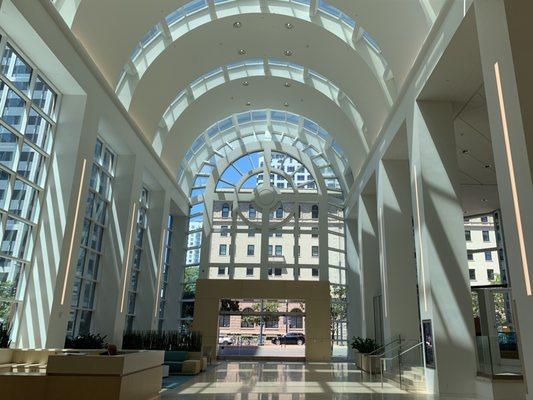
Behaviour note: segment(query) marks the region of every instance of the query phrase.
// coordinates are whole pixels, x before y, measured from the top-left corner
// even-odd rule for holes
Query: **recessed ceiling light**
[[[289,107],[289,103],[288,102],[284,102],[284,104],[282,104],[286,107]]]
[[[471,151],[468,149],[463,149],[462,152],[462,154],[467,154]]]
[[[249,84],[249,82],[247,81],[243,81],[242,84],[244,86],[248,86]]]
[[[239,55],[244,55],[246,54],[246,50],[244,49],[239,49],[238,52]]]
[[[233,27],[236,28],[240,28],[242,27],[242,23],[239,21],[237,21],[233,23]]]
[[[287,22],[286,24],[285,22],[285,26],[287,29],[291,29],[295,26],[290,22]]]
[[[285,50],[284,53],[285,56],[292,56],[293,52],[290,50]]]
[[[285,88],[286,87],[290,87],[291,85],[291,83],[287,81],[284,83]]]
[[[492,167],[492,165],[490,164],[486,164],[485,163],[484,168],[488,169]]]
[[[488,199],[484,198],[482,198],[481,201],[484,202],[488,202]]]
[[[251,102],[249,101],[247,101],[246,104],[246,106],[251,106]]]

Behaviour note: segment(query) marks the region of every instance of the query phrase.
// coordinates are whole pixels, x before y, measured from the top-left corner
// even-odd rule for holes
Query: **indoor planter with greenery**
[[[11,343],[10,336],[10,330],[7,325],[8,324],[0,323],[0,348],[9,348]]]
[[[197,352],[201,352],[201,335],[196,332],[166,331],[164,332],[152,331],[133,331],[124,333],[122,349],[152,350],[177,351]]]
[[[357,351],[356,356],[357,366],[366,372],[376,373],[380,370],[379,361],[379,357],[371,357],[370,353],[374,352],[376,350],[380,348],[374,339],[368,338],[354,337],[351,344],[352,348]]]
[[[73,338],[67,337],[65,341],[65,348],[70,349],[103,349],[108,345],[105,341],[106,335],[102,336],[99,334],[92,334],[88,333],[79,335]]]

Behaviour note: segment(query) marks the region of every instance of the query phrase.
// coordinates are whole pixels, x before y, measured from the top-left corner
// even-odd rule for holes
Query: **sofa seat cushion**
[[[182,362],[188,359],[188,353],[184,351],[165,351],[164,360],[166,364],[167,361],[176,362]]]
[[[164,365],[168,365],[170,374],[177,373],[181,373],[183,366],[184,362],[169,361],[165,361]]]

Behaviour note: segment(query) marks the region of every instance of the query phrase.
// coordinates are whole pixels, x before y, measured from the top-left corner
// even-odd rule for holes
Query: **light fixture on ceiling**
[[[249,101],[247,101],[246,104],[246,106],[251,106],[251,102]]]
[[[287,50],[284,51],[284,55],[287,56],[292,56],[293,52],[292,51],[287,49]]]
[[[239,21],[237,21],[233,23],[233,27],[236,28],[240,28],[242,27],[242,23]]]
[[[470,150],[468,149],[463,149],[462,152],[462,154],[466,154],[470,153]]]
[[[289,87],[291,86],[291,83],[287,81],[284,83],[284,86],[288,88]]]
[[[482,198],[481,201],[485,203],[489,201],[488,200],[487,198]]]
[[[289,103],[288,102],[284,102],[283,104],[285,107],[289,107]]]
[[[488,169],[492,167],[492,165],[490,164],[486,164],[485,163],[484,168]]]
[[[249,84],[249,82],[247,81],[243,81],[242,84],[244,86],[248,86]]]
[[[246,54],[246,50],[244,49],[239,49],[238,52],[239,55],[244,55]]]
[[[294,27],[293,23],[289,22],[287,22],[286,21],[285,26],[287,29],[292,29]]]

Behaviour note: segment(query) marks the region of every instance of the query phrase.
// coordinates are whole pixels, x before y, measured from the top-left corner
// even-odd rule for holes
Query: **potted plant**
[[[379,347],[376,342],[376,341],[370,338],[354,337],[351,344],[352,348],[357,351],[356,356],[356,360],[357,366],[366,372],[372,373],[376,373],[379,369],[379,357],[371,357],[371,353],[378,349]]]

